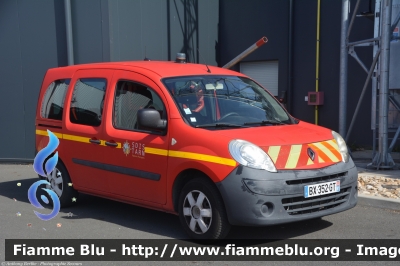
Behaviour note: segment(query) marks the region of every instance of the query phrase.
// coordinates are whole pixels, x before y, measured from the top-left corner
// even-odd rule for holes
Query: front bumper
[[[357,180],[358,176],[357,169],[351,159],[347,164],[341,162],[331,166],[320,169],[312,170],[288,170],[271,173],[264,170],[260,170],[254,169],[240,165],[222,181],[216,184],[223,198],[229,221],[233,225],[242,225],[253,226],[270,225],[300,221],[324,216],[347,210],[356,206],[358,194],[357,189]],[[309,198],[304,198],[304,186],[321,183],[340,180],[340,192]]]

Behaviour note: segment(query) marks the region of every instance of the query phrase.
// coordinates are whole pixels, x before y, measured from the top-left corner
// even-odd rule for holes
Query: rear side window
[[[52,82],[46,90],[42,103],[41,110],[41,117],[44,118],[58,120],[62,120],[64,103],[65,97],[68,87],[70,83],[70,79],[65,79],[63,80],[59,80]]]
[[[70,120],[72,123],[92,126],[98,126],[101,124],[102,114],[104,102],[105,92],[107,84],[106,79],[98,78],[85,78],[77,80],[74,89],[71,101],[70,114]]]

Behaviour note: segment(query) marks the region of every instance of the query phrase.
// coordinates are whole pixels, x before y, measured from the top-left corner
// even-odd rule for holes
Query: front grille
[[[282,199],[282,203],[284,208],[289,215],[299,215],[308,214],[316,212],[323,211],[334,208],[346,202],[351,191],[351,186],[346,188],[342,188],[339,192],[326,195],[323,195],[310,198],[305,198],[302,196],[295,197]]]
[[[286,181],[286,184],[289,185],[308,184],[316,182],[327,181],[341,177],[347,176],[348,172],[341,172],[343,173],[339,173],[331,175],[317,177],[301,179],[290,180]]]

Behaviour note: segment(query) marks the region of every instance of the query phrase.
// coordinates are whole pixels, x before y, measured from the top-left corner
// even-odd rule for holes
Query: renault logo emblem
[[[315,152],[310,148],[308,148],[307,151],[307,153],[309,157],[313,162],[315,158]]]

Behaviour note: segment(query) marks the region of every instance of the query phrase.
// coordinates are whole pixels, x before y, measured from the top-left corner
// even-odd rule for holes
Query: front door
[[[107,109],[105,129],[103,138],[106,142],[107,170],[109,176],[111,192],[117,197],[128,200],[131,198],[154,203],[162,204],[166,203],[166,183],[168,139],[168,130],[156,131],[146,131],[138,129],[137,120],[137,113],[139,109],[146,108],[151,108],[157,110],[162,118],[167,119],[167,115],[164,95],[158,86],[150,79],[140,74],[128,71],[115,71],[112,83],[112,87],[108,93]]]

